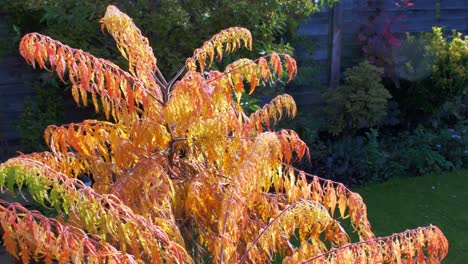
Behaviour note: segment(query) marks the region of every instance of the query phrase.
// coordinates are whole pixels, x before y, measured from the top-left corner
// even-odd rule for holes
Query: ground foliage
[[[0,216],[4,243],[11,254],[26,263],[32,258],[51,263],[53,259],[63,263],[196,263],[267,263],[277,254],[284,256],[284,263],[438,263],[447,255],[448,241],[435,225],[376,239],[367,218],[366,206],[360,196],[339,183],[317,177],[295,169],[289,164],[308,155],[308,148],[293,130],[271,131],[271,123],[296,113],[295,103],[289,95],[281,95],[247,117],[239,103],[244,90],[251,92],[262,83],[271,79],[293,78],[297,71],[295,60],[287,55],[274,53],[255,60],[242,59],[229,64],[223,72],[209,69],[213,60],[243,47],[250,49],[252,44],[251,32],[241,27],[228,28],[215,35],[198,49],[174,78],[166,80],[161,73],[148,42],[129,17],[113,6],[109,6],[101,23],[102,27],[113,35],[118,48],[129,63],[128,72],[110,62],[37,33],[26,34],[21,41],[19,50],[28,63],[56,73],[60,79],[68,79],[73,84],[72,93],[77,103],[87,104],[89,96],[96,110],[104,112],[109,121],[88,120],[61,126],[49,126],[44,133],[50,152],[23,154],[0,165],[0,185],[10,191],[27,187],[33,198],[47,208],[56,208],[57,218],[46,218],[36,211],[29,211],[18,204],[0,203]],[[348,218],[361,242],[352,243],[338,220]],[[94,182],[91,188],[78,179],[84,175],[92,176]],[[302,242],[296,247],[289,242],[294,237]]]

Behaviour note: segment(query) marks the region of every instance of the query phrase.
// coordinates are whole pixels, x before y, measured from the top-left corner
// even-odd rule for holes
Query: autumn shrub
[[[288,55],[272,53],[256,60],[242,59],[230,63],[224,71],[209,69],[213,60],[242,47],[251,48],[252,40],[250,31],[240,27],[228,28],[215,35],[194,52],[176,76],[167,80],[160,71],[148,41],[127,15],[122,13],[114,6],[109,6],[101,21],[102,25],[114,38],[121,53],[129,62],[127,71],[110,62],[37,33],[25,34],[20,44],[20,52],[28,63],[55,72],[61,80],[68,79],[72,84],[71,93],[76,102],[85,105],[89,103],[107,117],[107,121],[90,120],[59,126],[50,125],[45,132],[46,142],[51,151],[20,155],[0,165],[0,186],[14,193],[16,188],[27,187],[33,199],[45,207],[56,210],[57,217],[47,217],[20,205],[0,200],[0,218],[5,246],[10,253],[25,264],[33,258],[47,262],[72,263],[269,263],[274,256],[281,255],[284,263],[387,263],[405,261],[439,263],[448,253],[448,241],[436,226],[422,227],[381,238],[375,238],[367,217],[366,207],[360,195],[352,192],[342,184],[314,176],[294,168],[292,162],[308,155],[308,148],[293,130],[274,131],[270,129],[273,122],[296,113],[295,103],[290,95],[281,95],[248,116],[240,105],[242,94],[256,89],[260,82],[285,77],[290,81],[297,73],[296,61]],[[339,220],[348,218],[360,242],[353,244]],[[77,179],[87,174],[94,180],[91,188]],[[294,238],[301,243],[294,246],[289,242]]]
[[[337,135],[345,133],[351,135],[359,129],[373,127],[379,124],[386,115],[387,107],[387,102],[391,95],[381,82],[381,76],[383,70],[372,65],[367,62],[363,62],[358,65],[346,70],[346,84],[334,89],[327,90],[323,95],[325,103],[326,129],[333,134]]]

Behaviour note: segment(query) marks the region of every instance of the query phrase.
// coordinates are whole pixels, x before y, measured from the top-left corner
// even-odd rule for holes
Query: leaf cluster
[[[354,12],[358,14],[359,19],[357,22],[359,29],[358,38],[362,46],[361,49],[365,58],[372,64],[384,68],[386,76],[393,76],[393,67],[395,62],[395,58],[393,54],[393,50],[399,47],[404,36],[395,32],[396,27],[402,29],[404,26],[402,21],[405,16],[402,13],[402,9],[412,7],[414,4],[412,0],[393,0],[389,1],[377,0],[356,0],[354,3]],[[388,2],[392,2],[390,6],[397,7],[396,12],[385,7]]]

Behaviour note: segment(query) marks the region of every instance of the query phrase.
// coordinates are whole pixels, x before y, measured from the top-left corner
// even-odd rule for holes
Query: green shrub
[[[402,111],[407,119],[412,122],[419,123],[422,121],[429,121],[432,116],[447,102],[458,96],[462,96],[466,94],[468,87],[468,39],[466,35],[463,39],[462,34],[454,31],[448,39],[444,36],[441,28],[434,27],[432,32],[428,33],[422,33],[415,36],[407,34],[407,39],[398,52],[399,64],[396,70],[399,79],[396,86],[391,89],[392,96],[398,101]]]
[[[289,48],[288,42],[294,38],[299,24],[297,20],[308,16],[322,8],[333,5],[337,0],[322,1],[318,2],[306,0],[272,0],[268,1],[258,0],[242,0],[238,1],[224,0],[219,0],[211,4],[205,1],[197,0],[186,1],[180,0],[161,0],[157,1],[137,0],[133,1],[117,0],[112,2],[127,13],[140,27],[144,35],[147,36],[158,59],[159,68],[169,70],[167,78],[175,74],[184,63],[186,58],[192,54],[194,47],[198,47],[213,34],[223,29],[234,26],[241,26],[251,29],[253,36],[253,46],[259,48],[252,53],[239,55],[239,57],[257,57],[259,51],[284,51]],[[12,26],[16,26],[18,37],[27,32],[36,31],[49,36],[73,47],[78,47],[93,54],[107,58],[118,64],[125,65],[123,60],[117,61],[120,57],[118,51],[112,47],[112,40],[100,31],[98,27],[101,16],[104,12],[109,1],[79,0],[32,1],[28,0],[19,0],[15,1],[1,1],[2,10],[7,12],[8,20]],[[229,64],[229,54],[224,61]],[[196,36],[190,32],[197,32]]]
[[[334,135],[345,134],[351,135],[360,129],[373,127],[379,125],[386,114],[388,100],[391,96],[388,91],[381,82],[381,74],[383,74],[383,70],[372,65],[367,62],[364,62],[345,71],[347,84],[339,87],[333,90],[329,90],[322,95],[325,101],[326,129]]]
[[[468,166],[468,124],[466,120],[458,124],[454,128],[444,129],[438,134],[437,140],[436,147],[438,151],[445,159],[453,164],[454,168],[464,167]]]

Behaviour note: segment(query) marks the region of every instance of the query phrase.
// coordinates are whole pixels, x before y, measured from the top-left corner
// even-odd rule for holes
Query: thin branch
[[[158,86],[162,87],[163,89],[167,89],[167,84],[165,84],[160,80],[158,80],[160,79],[156,77],[156,74],[155,76],[153,72],[152,75],[154,78]]]
[[[185,71],[186,67],[187,66],[183,66],[175,75],[169,82],[168,85],[168,89],[170,89],[175,81],[179,78],[181,74]]]
[[[158,75],[161,79],[161,80],[165,87],[166,86],[168,85],[168,83],[162,73],[158,67],[157,70],[158,71],[156,71]]]

